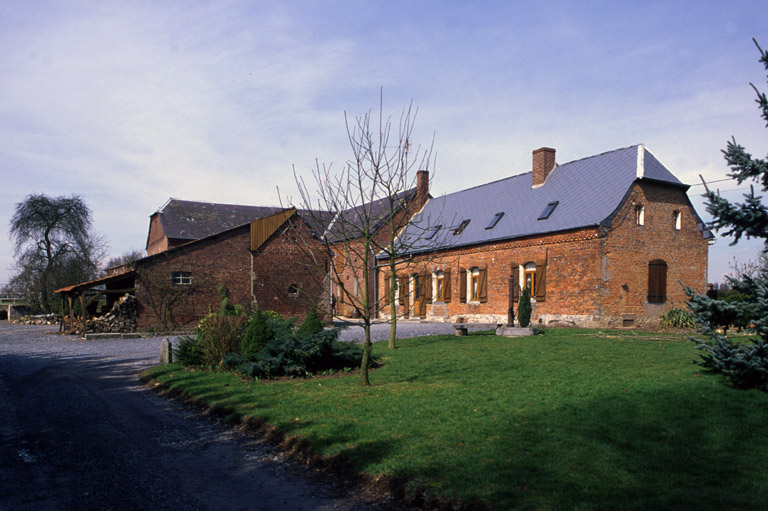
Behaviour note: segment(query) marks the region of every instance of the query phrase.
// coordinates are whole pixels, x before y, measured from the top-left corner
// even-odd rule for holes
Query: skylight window
[[[496,213],[494,217],[489,224],[485,229],[488,230],[493,229],[504,215],[504,212],[498,212],[500,213]]]
[[[432,228],[432,232],[424,239],[429,240],[430,240],[434,238],[440,230],[442,227],[442,225],[437,225]]]
[[[470,222],[470,221],[471,220],[467,219],[461,222],[461,223],[453,232],[454,235],[460,235]]]
[[[538,220],[544,220],[549,218],[559,203],[559,201],[555,201],[548,203],[544,210],[543,211],[538,218]]]

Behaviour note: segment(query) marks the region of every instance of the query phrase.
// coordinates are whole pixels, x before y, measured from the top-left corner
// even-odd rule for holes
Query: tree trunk
[[[395,271],[395,264],[390,264],[390,286],[389,291],[390,295],[389,297],[390,319],[390,330],[388,344],[388,349],[396,349],[397,318],[397,310],[395,306],[395,300],[397,295],[396,290],[397,277]]]
[[[361,364],[361,375],[360,384],[366,386],[370,386],[370,383],[368,373],[368,367],[372,348],[370,332],[370,323],[366,322],[364,325],[364,335],[363,354]]]

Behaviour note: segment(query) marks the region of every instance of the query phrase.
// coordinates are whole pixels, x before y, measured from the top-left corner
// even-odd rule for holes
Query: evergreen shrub
[[[269,341],[273,339],[275,334],[269,323],[269,318],[261,309],[256,308],[248,320],[243,336],[240,348],[240,352],[244,358],[250,358],[263,349]]]
[[[321,332],[324,330],[324,326],[319,317],[316,307],[313,305],[304,321],[296,333],[301,336],[307,336],[316,334]]]
[[[202,365],[202,352],[200,344],[200,338],[196,335],[192,336],[184,336],[180,338],[174,350],[174,359],[179,363],[186,366]]]
[[[519,299],[518,314],[518,319],[520,326],[524,328],[529,326],[531,317],[532,309],[530,301],[530,289],[526,286],[523,290],[521,294]]]

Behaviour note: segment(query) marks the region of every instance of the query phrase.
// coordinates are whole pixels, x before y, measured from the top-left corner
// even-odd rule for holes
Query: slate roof
[[[642,145],[635,145],[555,166],[544,185],[532,188],[532,172],[526,173],[450,194],[430,200],[403,234],[406,243],[413,245],[413,252],[463,246],[600,225],[607,227],[635,181],[642,180],[662,183],[685,190],[690,187],[683,184]],[[443,227],[432,240],[426,240],[425,233],[439,225]],[[547,219],[539,219],[549,204],[558,202]],[[465,219],[470,221],[459,235],[452,234]],[[486,229],[498,213],[504,213],[493,228]],[[712,236],[697,217],[704,238]]]
[[[271,216],[285,210],[283,207],[270,207],[239,205],[190,201],[171,198],[156,214],[160,216],[164,235],[168,238],[186,240],[197,240],[247,224],[254,220]],[[299,214],[315,232],[321,234],[326,228],[332,217],[331,213],[321,212],[313,212],[309,216],[308,211],[300,210]]]
[[[371,229],[375,232],[388,220],[390,212],[393,206],[396,211],[404,207],[416,197],[417,187],[396,194],[393,202],[388,198],[379,199],[354,208],[348,209],[334,216],[325,234],[329,242],[333,243],[350,238],[357,238],[361,236],[360,232],[364,227],[364,222],[367,217],[371,222]]]

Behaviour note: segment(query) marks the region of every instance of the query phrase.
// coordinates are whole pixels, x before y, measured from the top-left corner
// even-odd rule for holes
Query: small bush
[[[246,358],[250,358],[263,349],[269,341],[273,339],[275,334],[268,321],[268,317],[264,312],[257,308],[250,317],[246,326],[240,348],[240,353]]]
[[[309,313],[296,333],[301,336],[307,336],[316,334],[321,332],[325,329],[320,319],[316,307],[313,305]]]
[[[349,343],[342,343],[337,341],[340,329],[333,328],[308,336],[290,335],[273,339],[257,356],[254,365],[250,367],[252,376],[262,378],[269,378],[283,376],[304,376],[331,369],[340,370],[349,367],[359,366],[362,359],[362,350],[359,346]]]
[[[529,326],[532,310],[530,300],[530,292],[527,286],[523,289],[519,299],[518,314],[518,319],[520,326],[524,328]]]
[[[202,365],[202,352],[199,337],[197,336],[185,336],[180,338],[176,347],[174,350],[174,358],[179,363],[186,366]]]
[[[225,355],[221,362],[221,368],[228,370],[232,370],[242,365],[246,362],[242,356],[237,353],[229,353]]]
[[[677,307],[673,307],[664,313],[660,318],[660,328],[673,328],[692,329],[696,326],[694,317],[692,315],[687,309]]]
[[[220,363],[227,354],[240,351],[242,335],[247,319],[245,315],[221,315],[212,313],[205,317],[200,323],[198,330],[201,342],[202,359],[204,364],[214,365]]]

